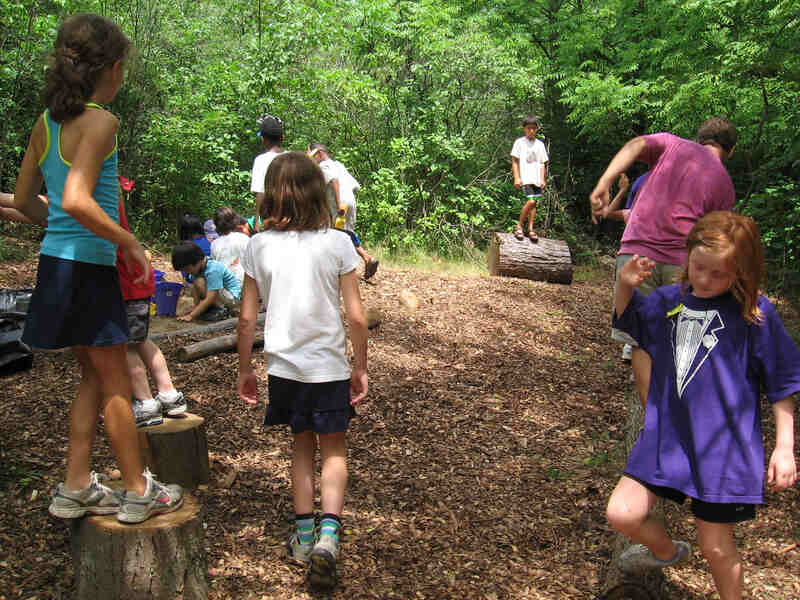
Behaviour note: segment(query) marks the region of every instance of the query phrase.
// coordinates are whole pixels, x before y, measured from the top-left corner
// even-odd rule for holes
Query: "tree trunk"
[[[191,495],[185,494],[182,508],[172,513],[155,516],[140,524],[130,525],[117,522],[116,515],[88,517],[72,520],[71,546],[75,572],[75,600],[206,600],[208,593],[205,577],[206,567],[203,530],[199,504]]]
[[[207,356],[223,352],[234,350],[237,344],[237,334],[232,334],[209,339],[181,347],[178,351],[178,359],[182,362],[189,362]],[[253,347],[263,346],[264,340],[263,333],[257,333],[254,338]]]
[[[494,275],[522,278],[553,283],[571,284],[573,273],[570,250],[565,241],[540,238],[535,243],[526,238],[518,241],[513,234],[496,232],[493,236],[489,250],[489,274]]]
[[[182,418],[165,418],[162,424],[138,429],[140,451],[144,464],[154,473],[158,475],[159,480],[169,483],[177,483],[187,489],[195,489],[198,485],[209,482],[209,465],[206,432],[203,417],[186,412]]]

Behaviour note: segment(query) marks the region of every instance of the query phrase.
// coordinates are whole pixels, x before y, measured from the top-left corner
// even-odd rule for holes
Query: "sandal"
[[[521,227],[518,226],[515,230],[513,234],[516,239],[521,241],[522,240],[523,240],[525,236],[523,231]]]
[[[534,230],[533,229],[529,229],[528,234],[530,241],[535,243],[538,242],[538,237]]]

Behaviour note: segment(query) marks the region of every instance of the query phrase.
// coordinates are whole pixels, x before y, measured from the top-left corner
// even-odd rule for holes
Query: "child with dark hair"
[[[687,239],[688,263],[682,270],[679,283],[660,287],[645,297],[636,290],[655,265],[651,259],[635,254],[620,270],[615,301],[614,326],[630,334],[653,359],[644,426],[630,454],[623,475],[609,501],[606,514],[612,527],[637,542],[619,556],[620,568],[626,572],[662,568],[691,558],[689,543],[672,540],[661,523],[648,514],[659,497],[682,503],[689,496],[700,548],[709,564],[720,600],[742,599],[743,571],[734,536],[735,524],[754,519],[757,505],[764,503],[764,481],[776,491],[787,489],[798,480],[794,446],[794,394],[800,392],[800,350],[785,329],[772,303],[758,292],[764,272],[763,250],[758,230],[752,219],[726,211],[710,212],[696,222]],[[761,394],[770,402],[775,422],[775,446],[766,467],[762,435]]]
[[[515,188],[521,188],[525,199],[514,234],[517,239],[522,240],[525,235],[523,230],[526,219],[528,223],[527,235],[532,242],[539,241],[534,229],[537,202],[546,186],[547,176],[547,165],[549,158],[544,143],[536,137],[541,126],[539,119],[534,115],[529,115],[523,119],[522,124],[524,135],[515,141],[511,151],[513,180]]]
[[[188,241],[193,242],[199,246],[206,256],[210,256],[210,251],[211,241],[207,238],[203,221],[197,216],[190,213],[184,213],[179,223],[179,239],[182,241]]]
[[[265,151],[254,159],[251,177],[251,190],[255,195],[256,206],[255,211],[256,217],[253,221],[252,227],[257,231],[261,231],[261,225],[258,217],[261,213],[261,207],[265,197],[265,181],[268,168],[273,159],[285,151],[281,147],[284,136],[284,125],[281,119],[272,115],[264,115],[258,119],[258,133]]]
[[[173,269],[187,272],[187,280],[192,284],[191,289],[196,306],[187,314],[176,318],[182,321],[191,321],[198,318],[207,321],[217,321],[230,317],[232,313],[231,309],[237,305],[241,296],[241,284],[234,274],[220,262],[207,257],[203,251],[196,243],[188,241],[178,244],[174,249],[172,255]]]
[[[296,518],[294,531],[288,542],[289,558],[310,565],[309,580],[314,587],[333,587],[337,580],[336,567],[339,553],[342,513],[348,475],[347,468],[346,433],[356,405],[367,396],[367,327],[355,269],[360,261],[347,235],[330,227],[325,180],[316,165],[302,153],[291,152],[275,158],[268,171],[267,194],[262,210],[264,231],[253,237],[242,259],[245,272],[244,294],[238,330],[239,371],[238,393],[249,404],[257,403],[257,377],[250,364],[259,297],[265,305],[264,351],[267,357],[269,397],[265,425],[289,425],[295,439],[291,475]],[[314,458],[317,444],[320,450],[322,519],[315,536],[314,499]],[[346,332],[340,312],[340,296],[344,304],[355,361],[352,371],[346,353]]]
[[[140,268],[139,284],[150,274],[150,264],[136,237],[119,225],[119,186],[117,176],[117,119],[100,105],[111,103],[122,85],[130,42],[117,25],[98,15],[82,14],[69,17],[58,30],[53,58],[46,72],[44,98],[47,109],[35,124],[17,179],[13,206],[34,223],[48,222],[41,248],[37,277],[22,340],[30,346],[51,349],[71,347],[81,368],[81,381],[70,411],[66,476],[55,492],[48,511],[58,518],[75,518],[90,514],[115,514],[120,522],[140,523],[154,514],[177,510],[184,500],[181,486],[160,484],[143,466],[131,403],[131,385],[126,358],[126,344],[129,332],[116,263],[118,247],[123,257]],[[100,410],[121,472],[125,491],[120,495],[105,486],[89,466]],[[43,203],[38,195],[45,182],[50,203]]]
[[[244,272],[240,262],[240,257],[244,252],[250,240],[249,236],[241,231],[242,223],[246,224],[245,220],[241,217],[230,207],[219,207],[215,213],[214,222],[219,237],[211,243],[211,258],[223,264],[242,282],[244,278]]]

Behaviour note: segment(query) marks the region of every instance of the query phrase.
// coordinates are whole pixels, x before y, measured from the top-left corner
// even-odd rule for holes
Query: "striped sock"
[[[329,535],[338,541],[341,528],[341,522],[339,516],[332,514],[323,514],[320,525],[320,536]]]
[[[312,544],[314,540],[314,526],[315,522],[313,514],[304,514],[300,515],[296,515],[295,526],[296,524],[296,533],[301,544],[308,545]]]

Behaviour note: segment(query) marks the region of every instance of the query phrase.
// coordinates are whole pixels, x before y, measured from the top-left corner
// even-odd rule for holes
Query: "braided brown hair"
[[[56,122],[64,122],[81,114],[94,92],[104,70],[119,60],[126,60],[131,48],[130,41],[116,24],[104,17],[94,14],[79,14],[68,18],[59,28],[54,46],[54,51],[45,74],[44,103],[49,108],[51,116]]]

